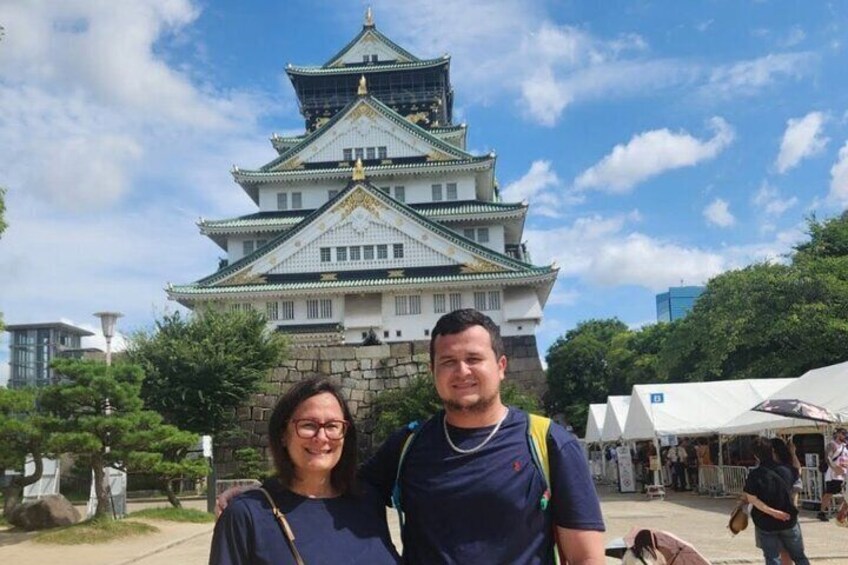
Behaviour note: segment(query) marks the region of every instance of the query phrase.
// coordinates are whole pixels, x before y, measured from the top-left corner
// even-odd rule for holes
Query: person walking
[[[758,466],[750,471],[746,480],[741,498],[748,503],[753,504],[751,516],[755,526],[755,540],[757,547],[761,549],[766,565],[781,565],[781,551],[785,551],[796,565],[808,565],[809,561],[805,554],[802,532],[797,520],[798,510],[792,502],[791,489],[793,482],[793,474],[788,466],[777,463],[775,453],[770,441],[764,438],[758,438],[753,445],[754,453]]]
[[[819,520],[828,521],[833,495],[841,493],[848,473],[848,446],[846,446],[846,429],[841,427],[833,431],[832,440],[827,445],[824,456],[827,464],[824,479],[824,491],[818,516]]]
[[[672,446],[668,452],[668,459],[671,464],[671,478],[674,491],[686,491],[686,468],[687,454],[685,446],[686,440],[683,438],[677,446]]]
[[[448,313],[438,320],[431,334],[430,355],[435,387],[444,409],[422,424],[407,449],[400,470],[397,466],[410,431],[402,429],[390,437],[362,469],[362,479],[378,488],[388,503],[397,480],[404,519],[402,530],[404,563],[421,564],[444,563],[480,563],[554,563],[556,551],[566,563],[605,564],[603,536],[604,526],[600,506],[586,461],[576,438],[557,423],[551,423],[547,439],[550,481],[548,490],[543,474],[534,462],[528,439],[528,414],[501,402],[500,389],[508,364],[498,328],[489,317],[471,308]]]

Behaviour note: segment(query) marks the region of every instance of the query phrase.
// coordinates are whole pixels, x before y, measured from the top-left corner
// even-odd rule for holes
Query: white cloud
[[[798,201],[797,197],[792,197],[784,199],[781,196],[777,188],[764,181],[760,188],[754,196],[752,201],[768,218],[777,218],[796,205]]]
[[[793,26],[789,31],[786,36],[781,42],[782,46],[788,48],[796,46],[802,42],[806,39],[806,34],[803,29],[799,26]]]
[[[560,180],[551,166],[551,162],[546,160],[537,160],[532,163],[530,168],[524,176],[506,186],[502,193],[505,201],[527,201],[530,205],[530,213],[538,216],[559,217],[562,207],[568,204],[574,204],[582,200],[579,196],[561,191],[558,194],[557,189],[561,189]]]
[[[711,73],[702,93],[708,97],[718,96],[728,98],[741,95],[754,95],[783,77],[798,79],[810,72],[815,58],[814,54],[803,52],[798,53],[771,54],[755,59],[743,61],[717,67]]]
[[[710,125],[715,133],[712,138],[703,141],[693,137],[685,132],[674,133],[666,129],[648,131],[634,136],[626,145],[621,144],[614,147],[611,153],[575,178],[574,186],[579,189],[589,189],[594,188],[613,193],[625,193],[641,182],[667,171],[679,168],[694,166],[700,162],[714,158],[732,142],[735,135],[732,127],[720,117],[715,117],[710,120]]]
[[[637,232],[626,233],[626,227],[636,217],[631,215],[606,218],[598,216],[580,218],[571,225],[547,230],[529,230],[525,232],[537,263],[546,264],[553,260],[559,265],[562,277],[576,277],[590,284],[607,286],[628,285],[638,285],[657,291],[677,283],[681,278],[695,282],[703,282],[727,268],[727,263],[720,254],[695,248],[688,248],[672,242],[659,240]]]
[[[708,223],[721,227],[728,227],[733,225],[736,221],[734,215],[730,212],[728,202],[722,199],[717,198],[704,209],[703,214]]]
[[[829,194],[828,199],[835,202],[839,205],[844,207],[848,207],[848,141],[847,141],[839,151],[837,160],[830,170],[831,178]]]
[[[822,130],[826,117],[822,112],[811,112],[799,119],[788,119],[787,127],[782,140],[779,154],[776,160],[777,171],[782,174],[793,168],[803,159],[821,152],[829,141],[827,137],[822,136]]]

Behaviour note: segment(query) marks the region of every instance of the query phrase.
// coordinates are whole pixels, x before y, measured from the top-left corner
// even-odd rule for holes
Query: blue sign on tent
[[[664,393],[651,393],[650,396],[650,400],[651,404],[665,403],[664,402]]]

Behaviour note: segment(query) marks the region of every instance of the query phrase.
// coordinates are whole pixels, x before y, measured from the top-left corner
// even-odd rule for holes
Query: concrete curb
[[[162,552],[192,540],[201,536],[209,534],[211,530],[195,533],[173,541],[164,544],[144,553],[116,563],[115,565],[128,565]]]

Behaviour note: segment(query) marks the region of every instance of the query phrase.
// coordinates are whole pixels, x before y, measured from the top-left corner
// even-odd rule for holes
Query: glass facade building
[[[95,335],[91,332],[68,324],[59,322],[53,323],[9,325],[5,328],[10,334],[10,370],[8,388],[20,388],[34,386],[45,386],[54,382],[54,375],[50,365],[53,359],[63,355],[71,354],[75,351],[81,351],[81,337]]]
[[[680,287],[671,287],[668,292],[661,293],[656,296],[656,309],[658,322],[670,322],[685,317],[692,308],[696,300],[706,288],[702,286],[682,286]]]

